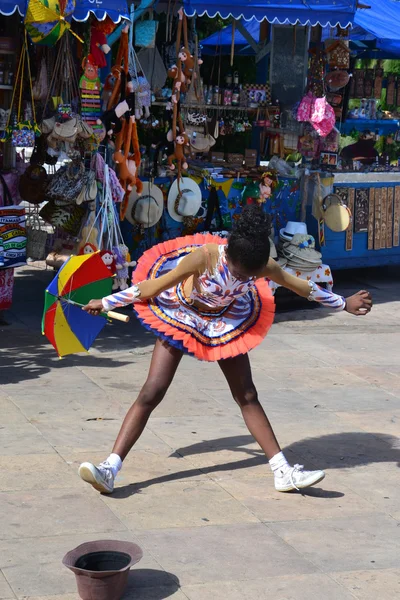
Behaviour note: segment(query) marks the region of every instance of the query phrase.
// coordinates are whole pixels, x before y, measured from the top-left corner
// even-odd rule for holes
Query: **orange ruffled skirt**
[[[261,343],[273,323],[275,308],[274,300],[266,280],[258,280],[246,294],[235,299],[228,307],[205,313],[187,302],[180,290],[180,285],[168,290],[153,299],[134,304],[134,308],[140,321],[146,328],[171,345],[203,361],[217,361],[231,358],[248,352]],[[189,253],[208,243],[225,244],[226,240],[210,234],[197,234],[161,243],[145,252],[139,260],[133,278],[134,284],[149,279],[155,279],[175,268],[179,260]]]

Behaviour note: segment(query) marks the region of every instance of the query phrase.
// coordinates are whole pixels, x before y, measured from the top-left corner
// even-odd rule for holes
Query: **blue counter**
[[[333,270],[395,265],[400,265],[400,246],[378,249],[368,249],[368,232],[353,233],[353,250],[346,250],[346,232],[338,233],[332,231],[325,226],[325,244],[321,249],[324,263],[328,263]],[[372,189],[400,187],[400,176],[396,174],[383,174],[369,175],[354,174],[355,181],[350,181],[352,175],[338,176],[333,187],[338,189],[343,188],[356,189],[365,188]],[[318,240],[318,227],[316,219],[311,215],[311,207],[309,207],[307,217],[308,231]]]
[[[338,127],[342,134],[349,135],[353,130],[360,131],[371,131],[373,132],[378,131],[380,135],[387,135],[396,132],[400,126],[400,120],[388,120],[390,119],[382,120],[354,119],[347,119],[346,122],[342,123]]]

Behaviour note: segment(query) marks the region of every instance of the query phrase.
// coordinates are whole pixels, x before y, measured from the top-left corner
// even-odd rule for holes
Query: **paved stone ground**
[[[83,460],[99,461],[107,455],[125,412],[146,377],[153,338],[134,323],[108,326],[90,354],[59,360],[39,332],[42,292],[52,273],[26,268],[19,273],[10,326],[0,328],[0,483],[0,599],[77,600],[74,576],[60,564],[64,553],[83,541],[106,538],[130,539],[143,546],[145,558],[131,573],[126,600],[187,600],[305,600],[317,596],[326,600],[393,600],[400,595],[400,488],[399,477],[400,443],[400,284],[397,270],[350,274],[335,288],[346,294],[366,286],[374,292],[376,306],[368,319],[328,314],[321,309],[281,313],[267,340],[251,354],[254,376],[262,402],[291,461],[327,469],[326,481],[306,493],[282,495],[274,491],[271,473],[263,457],[244,426],[217,367],[185,359],[168,396],[152,417],[149,427],[129,457],[112,498],[101,496],[78,479],[77,466]]]

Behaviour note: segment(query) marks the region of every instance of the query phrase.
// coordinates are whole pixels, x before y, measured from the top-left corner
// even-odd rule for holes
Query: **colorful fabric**
[[[302,280],[313,281],[316,283],[325,283],[327,291],[332,291],[333,285],[333,276],[330,268],[327,264],[323,264],[311,272],[307,271],[303,271],[291,268],[286,266],[282,267],[284,271],[291,275],[295,276]],[[276,282],[270,281],[269,286],[274,295],[276,291],[280,286]]]
[[[267,333],[272,324],[274,315],[274,302],[267,283],[263,280],[243,282],[234,280],[228,271],[223,250],[226,240],[210,235],[197,234],[183,238],[179,238],[157,245],[143,254],[134,273],[134,283],[159,277],[175,268],[180,260],[189,253],[208,243],[218,243],[221,249],[220,256],[216,269],[211,273],[205,273],[200,278],[202,291],[193,293],[191,298],[185,298],[182,283],[150,300],[137,303],[133,306],[143,325],[173,346],[204,361],[218,361],[246,353],[260,343]],[[205,300],[211,310],[203,311],[192,305],[195,298]]]
[[[25,20],[25,25],[33,43],[54,46],[57,42],[71,26],[70,23],[75,6],[75,0],[67,0],[61,3],[59,0],[29,0]]]

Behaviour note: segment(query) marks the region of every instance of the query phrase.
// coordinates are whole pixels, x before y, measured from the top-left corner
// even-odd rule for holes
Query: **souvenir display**
[[[371,63],[350,61],[349,37],[336,32],[327,40],[312,31],[304,62],[305,88],[288,100],[283,83],[269,82],[267,74],[256,83],[253,69],[246,69],[233,44],[230,63],[218,46],[214,53],[204,51],[201,21],[190,21],[183,10],[168,10],[164,47],[157,19],[152,13],[117,26],[105,12],[100,20],[95,10],[74,26],[75,0],[69,0],[58,7],[56,1],[29,0],[21,24],[24,34],[10,41],[0,39],[0,50],[11,45],[17,64],[0,54],[0,85],[13,88],[1,95],[0,118],[1,136],[11,157],[4,177],[16,179],[10,190],[14,205],[23,199],[36,216],[28,219],[28,248],[33,257],[47,256],[48,265],[59,266],[73,253],[84,255],[99,251],[122,289],[135,260],[156,242],[208,230],[233,228],[245,205],[256,203],[272,216],[276,232],[290,223],[308,219],[307,204],[316,174],[322,179],[355,172],[359,178],[366,171],[381,173],[399,170],[400,138],[396,128],[381,126],[380,121],[396,121],[400,95],[400,83],[396,70],[380,60]],[[354,252],[360,235],[367,235],[367,248],[396,248],[399,204],[394,185],[382,193],[366,186],[338,186],[324,191],[315,212],[317,246],[286,248],[278,257],[295,268],[300,259],[326,245],[330,234],[342,234],[345,251]],[[344,201],[340,188],[350,190]]]

